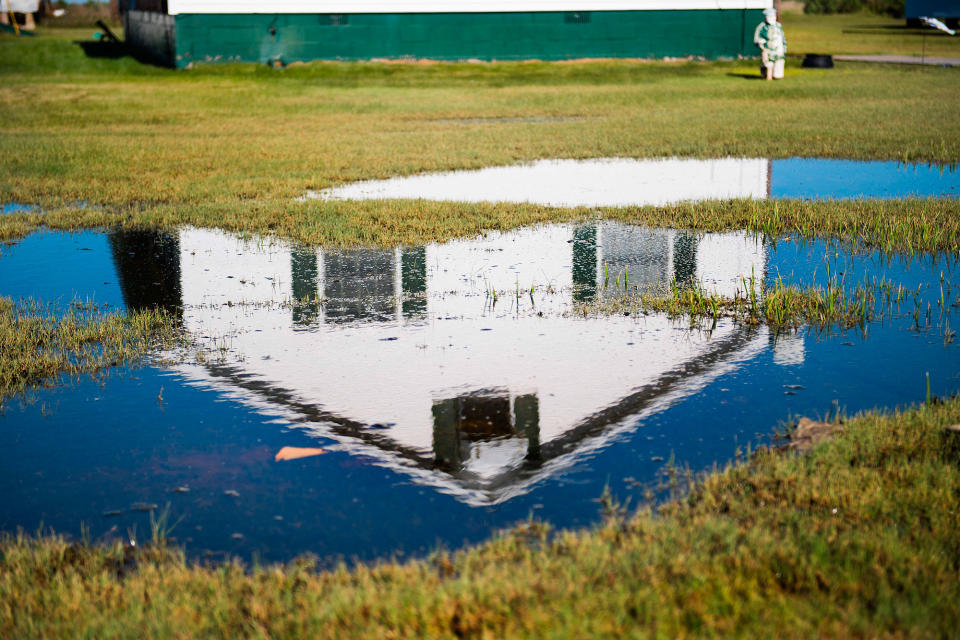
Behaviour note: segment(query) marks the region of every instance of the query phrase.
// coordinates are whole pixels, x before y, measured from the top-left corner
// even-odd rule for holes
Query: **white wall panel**
[[[599,0],[595,2],[588,0],[466,0],[459,2],[443,0],[277,0],[270,2],[247,0],[168,0],[169,13],[173,15],[180,14],[329,14],[392,13],[445,13],[456,12],[479,13],[514,12],[673,10],[761,9],[773,7],[773,0]]]

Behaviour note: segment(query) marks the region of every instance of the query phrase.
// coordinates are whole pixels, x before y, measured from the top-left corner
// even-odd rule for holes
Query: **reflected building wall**
[[[427,282],[426,247],[416,247],[414,248],[405,248],[401,250],[401,285],[402,295],[401,310],[404,317],[409,320],[424,318],[427,312]]]
[[[691,334],[660,315],[573,320],[567,314],[577,282],[599,287],[596,275],[605,258],[627,267],[634,284],[643,278],[666,282],[676,267],[675,253],[695,254],[697,278],[709,277],[720,286],[736,286],[739,274],[765,270],[763,246],[744,234],[705,235],[692,243],[670,230],[634,229],[610,221],[577,226],[561,225],[490,234],[480,238],[404,250],[306,251],[281,242],[264,244],[242,240],[223,232],[193,229],[181,231],[180,250],[186,328],[198,336],[223,337],[242,359],[232,365],[234,379],[260,388],[279,389],[299,407],[316,406],[316,415],[339,417],[327,424],[354,424],[349,433],[328,432],[346,444],[356,443],[356,432],[366,425],[380,425],[364,443],[392,460],[399,450],[416,460],[415,467],[450,474],[430,480],[485,492],[480,502],[506,500],[520,480],[511,470],[532,470],[543,464],[555,468],[557,451],[577,450],[582,425],[592,438],[603,433],[607,413],[597,412],[663,380],[664,372],[689,371],[692,363],[714,361],[767,346],[731,323],[721,322],[711,333]],[[320,309],[316,331],[302,331],[310,316],[290,316],[281,306],[292,298],[311,296],[315,286],[328,299]],[[538,286],[536,306],[519,308],[510,295],[493,309],[483,293],[486,285],[511,292],[518,281],[524,289],[532,282]],[[304,422],[319,435],[337,427]],[[424,306],[404,307],[403,301],[426,302]],[[341,315],[327,323],[323,310]],[[416,315],[429,321],[403,322]],[[345,331],[339,327],[350,320],[357,320]],[[540,294],[548,284],[556,292]],[[689,393],[683,385],[672,394]]]
[[[597,224],[587,224],[575,227],[573,233],[572,279],[573,283],[573,299],[577,302],[586,302],[594,299],[597,292],[598,263],[597,242]]]
[[[154,231],[121,230],[109,233],[109,242],[125,305],[128,309],[137,310],[158,307],[179,317],[182,301],[180,251],[178,236]]]

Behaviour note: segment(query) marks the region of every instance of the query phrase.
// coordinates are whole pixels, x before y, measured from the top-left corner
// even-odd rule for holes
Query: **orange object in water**
[[[319,455],[326,453],[324,449],[320,448],[308,448],[284,446],[278,452],[275,456],[275,461],[292,460]]]

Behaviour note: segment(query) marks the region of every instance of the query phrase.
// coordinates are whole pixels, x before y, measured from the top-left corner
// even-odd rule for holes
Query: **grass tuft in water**
[[[154,309],[135,311],[125,314],[105,313],[92,303],[77,301],[61,313],[49,306],[30,300],[16,302],[3,296],[0,300],[0,403],[4,397],[24,391],[28,386],[42,383],[62,374],[73,376],[88,373],[95,373],[106,368],[137,361],[158,348],[173,346],[181,341],[180,333],[173,318],[162,310]]]
[[[825,286],[810,286],[802,288],[787,284],[779,276],[770,286],[752,277],[742,277],[740,286],[734,296],[724,296],[710,292],[699,282],[684,287],[671,280],[669,290],[659,293],[628,291],[606,298],[578,304],[574,310],[575,315],[590,316],[629,314],[665,313],[671,317],[688,317],[692,321],[731,318],[742,324],[753,325],[765,324],[774,328],[794,328],[803,325],[819,328],[836,327],[843,329],[863,327],[874,318],[878,303],[884,304],[883,292],[892,285],[867,283],[848,289],[841,281],[833,279]]]

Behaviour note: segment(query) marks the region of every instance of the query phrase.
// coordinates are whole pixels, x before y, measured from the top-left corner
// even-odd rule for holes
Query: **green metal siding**
[[[694,56],[709,58],[757,55],[752,40],[753,29],[763,18],[760,10],[679,10],[675,11],[642,11],[386,14],[181,14],[176,16],[176,67],[184,67],[193,62],[237,61],[269,62],[276,60],[284,61],[422,58],[445,60],[490,59],[506,60],[533,59],[553,60],[592,57],[628,57],[651,58]]]

